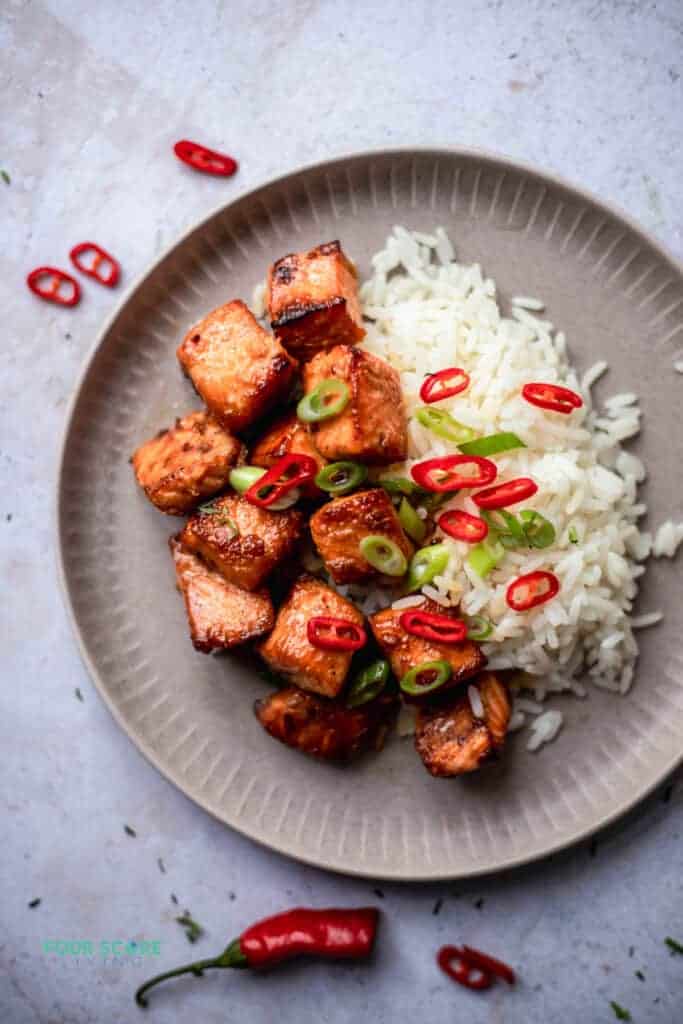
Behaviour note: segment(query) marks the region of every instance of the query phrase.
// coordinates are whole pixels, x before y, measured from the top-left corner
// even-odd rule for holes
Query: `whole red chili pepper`
[[[69,254],[72,263],[80,271],[108,287],[113,287],[117,284],[120,274],[120,268],[118,262],[105,250],[94,242],[83,242],[73,247]],[[88,262],[84,262],[83,257],[91,255],[94,257]]]
[[[145,993],[153,986],[166,979],[188,973],[201,976],[204,970],[215,968],[265,968],[302,955],[309,955],[326,959],[361,959],[369,956],[374,945],[379,915],[378,909],[366,907],[345,909],[321,909],[297,908],[263,920],[247,929],[239,938],[230,943],[218,957],[202,960],[168,971],[149,980],[136,991],[135,1000],[140,1007],[147,1007]]]
[[[81,294],[80,285],[72,276],[58,268],[47,266],[41,266],[31,271],[27,277],[27,285],[33,293],[44,300],[65,306],[75,306],[80,300]],[[70,289],[66,294],[61,290],[62,285],[67,285]]]
[[[531,382],[523,386],[522,395],[528,402],[541,408],[569,415],[574,409],[580,408],[583,404],[581,396],[572,390],[558,385],[538,382]]]
[[[538,491],[538,486],[531,478],[519,478],[488,488],[473,495],[472,499],[478,507],[487,510],[496,510],[515,504],[532,496]]]
[[[557,577],[551,572],[539,570],[519,577],[512,581],[507,589],[506,600],[509,606],[516,611],[525,611],[542,604],[556,596],[560,589],[560,583]]]
[[[233,158],[210,149],[200,144],[186,140],[180,140],[174,144],[174,152],[180,160],[196,170],[216,176],[231,176],[237,170],[238,164]]]
[[[309,642],[314,646],[324,650],[355,651],[364,646],[367,640],[367,636],[364,629],[350,620],[326,616],[318,616],[310,619],[307,624],[307,635]]]
[[[427,491],[446,492],[485,485],[493,482],[497,475],[497,465],[490,460],[483,457],[460,454],[434,458],[416,464],[411,467],[411,474],[416,483]]]
[[[452,509],[443,513],[437,520],[437,525],[447,534],[455,539],[471,543],[476,543],[482,540],[488,535],[489,527],[485,520],[478,516],[471,515],[462,510]]]
[[[245,492],[244,497],[253,504],[263,508],[267,508],[293,489],[313,479],[318,471],[317,462],[309,455],[292,452],[283,456]]]
[[[470,377],[462,368],[453,367],[444,369],[428,376],[423,383],[420,389],[420,397],[422,401],[428,404],[457,395],[469,387]],[[455,382],[449,385],[451,381]]]
[[[399,618],[400,625],[407,632],[413,635],[437,642],[452,644],[461,643],[467,636],[468,627],[464,621],[439,614],[412,609],[402,613]]]

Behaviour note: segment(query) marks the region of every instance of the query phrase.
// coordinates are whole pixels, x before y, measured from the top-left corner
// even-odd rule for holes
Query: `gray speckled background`
[[[156,774],[111,720],[81,667],[56,584],[52,510],[58,441],[76,374],[116,296],[92,284],[74,312],[40,304],[25,290],[25,272],[39,263],[64,264],[71,244],[92,237],[119,255],[127,285],[181,230],[240,191],[299,164],[358,149],[401,144],[458,144],[496,149],[561,173],[625,208],[682,255],[683,13],[680,2],[522,2],[390,3],[312,2],[256,3],[5,0],[0,11],[0,164],[12,181],[0,184],[4,376],[0,442],[0,554],[4,596],[0,613],[3,643],[0,736],[3,758],[0,926],[0,1021],[4,1024],[116,1024],[137,1019],[131,990],[151,970],[218,949],[252,919],[294,903],[337,904],[377,901],[386,915],[374,966],[299,965],[264,978],[219,974],[160,990],[149,1017],[162,1024],[193,1015],[204,1022],[346,1020],[466,1019],[473,1024],[553,1024],[578,1019],[597,1024],[615,1019],[608,1001],[617,1000],[639,1024],[676,1024],[683,1005],[683,957],[670,956],[662,940],[670,934],[683,941],[683,785],[668,786],[596,843],[508,875],[454,885],[380,886],[323,874],[258,848],[208,818]],[[454,988],[436,969],[432,953],[443,942],[464,941],[507,957],[520,968],[521,985],[479,995]],[[56,940],[161,940],[161,955],[142,965],[134,959],[45,955],[42,943]],[[240,175],[226,181],[198,176],[174,160],[170,147],[178,137],[195,137],[236,154]],[[204,926],[207,934],[192,948],[174,919],[173,894]]]

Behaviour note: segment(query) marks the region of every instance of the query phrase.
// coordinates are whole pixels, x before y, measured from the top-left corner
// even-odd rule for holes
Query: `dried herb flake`
[[[35,909],[37,907],[41,904],[42,900],[41,898],[34,898],[28,903],[28,907],[31,909]]]
[[[614,1001],[610,1001],[610,1005],[617,1019],[623,1021],[633,1021],[630,1012]]]
[[[81,688],[76,687],[74,691],[74,693],[77,699],[81,702],[85,701],[84,700],[82,693],[80,689]]]
[[[137,837],[137,833],[132,827],[125,823],[123,827],[125,833],[129,836],[134,838]]]
[[[683,955],[683,945],[672,938],[668,936],[665,940],[666,945],[668,946],[671,952],[671,955]]]
[[[10,176],[6,170],[2,169],[0,172],[0,176],[6,185],[11,185],[11,180]]]
[[[193,919],[188,910],[185,910],[183,914],[175,918],[176,922],[180,924],[185,930],[186,937],[190,943],[194,944],[204,932],[204,929]]]

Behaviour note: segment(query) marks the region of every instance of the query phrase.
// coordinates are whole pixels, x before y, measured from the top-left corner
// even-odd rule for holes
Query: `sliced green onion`
[[[403,576],[407,569],[407,559],[396,543],[384,535],[367,535],[360,543],[360,551],[364,558],[376,569],[386,575],[393,576]]]
[[[342,412],[350,400],[350,390],[346,383],[336,378],[325,378],[312,391],[303,396],[297,406],[297,417],[304,422],[318,422],[335,416]]]
[[[413,539],[416,543],[420,543],[424,540],[427,530],[426,524],[419,516],[406,497],[402,497],[398,513],[401,524],[407,535]]]
[[[496,510],[480,510],[480,514],[496,534],[497,538],[504,547],[511,548],[526,545],[526,539],[524,529],[514,514],[502,509]]]
[[[382,658],[371,663],[361,670],[355,678],[348,692],[346,702],[347,707],[352,708],[360,706],[376,698],[384,688],[389,676],[389,663]]]
[[[351,461],[340,461],[331,463],[319,471],[315,478],[315,482],[318,487],[334,496],[340,496],[348,493],[364,481],[367,475],[367,467]]]
[[[473,615],[466,618],[468,626],[467,638],[476,641],[482,641],[487,639],[493,632],[494,626],[488,619],[480,615]]]
[[[410,563],[406,586],[409,591],[415,590],[430,582],[444,571],[448,563],[450,555],[448,547],[444,544],[436,544],[419,549],[413,556]]]
[[[402,691],[414,696],[418,696],[429,693],[443,686],[450,678],[452,674],[452,667],[449,662],[443,659],[439,659],[422,663],[409,670],[401,679],[399,684]],[[421,678],[425,676],[429,677],[434,676],[431,682],[420,682]]]
[[[499,563],[505,555],[505,548],[497,538],[493,538],[489,535],[487,539],[474,546],[470,551],[467,557],[468,564],[481,578],[485,578]]]
[[[422,489],[407,477],[385,477],[377,479],[378,484],[388,493],[392,496],[397,496],[404,495],[409,496],[421,493]]]
[[[420,406],[415,413],[416,420],[435,434],[458,445],[472,441],[476,436],[476,432],[470,428],[460,423],[444,410],[428,406]]]
[[[573,544],[578,544],[579,540],[578,534],[575,525],[570,525],[568,532],[568,536],[569,542]]]
[[[240,494],[244,494],[252,485],[266,473],[266,468],[245,465],[236,468],[230,471],[229,478],[230,485]]]
[[[500,432],[457,445],[463,454],[485,457],[526,446],[522,440],[513,432]]]
[[[537,511],[533,510],[522,510],[519,514],[525,537],[529,546],[536,548],[545,548],[553,544],[555,540],[556,534],[555,528],[551,522]]]

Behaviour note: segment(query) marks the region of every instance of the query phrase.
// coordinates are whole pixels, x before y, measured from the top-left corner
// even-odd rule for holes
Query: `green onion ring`
[[[363,556],[372,566],[385,575],[398,577],[404,575],[407,569],[407,561],[405,555],[394,541],[383,535],[368,535],[359,543],[360,551]]]
[[[448,547],[444,544],[436,544],[419,549],[413,556],[410,563],[406,586],[408,590],[415,590],[430,582],[444,571],[448,563],[450,555]]]
[[[315,478],[316,485],[321,489],[334,496],[345,495],[361,484],[367,476],[367,468],[363,465],[350,461],[337,461],[329,464],[319,471]]]
[[[420,406],[415,413],[417,421],[435,434],[458,445],[469,442],[476,438],[476,431],[460,423],[444,410],[430,406]]]
[[[409,670],[400,680],[399,685],[402,691],[412,696],[419,696],[430,693],[440,688],[452,677],[452,667],[449,662],[443,659],[439,659],[422,663]],[[435,673],[435,677],[431,683],[420,684],[419,680],[422,675]]]
[[[355,678],[348,692],[345,705],[350,708],[358,707],[375,699],[383,691],[389,676],[389,663],[382,658],[371,663],[361,670]]]
[[[350,399],[350,391],[348,385],[343,381],[336,378],[325,378],[313,390],[303,396],[297,406],[297,415],[300,421],[308,423],[314,423],[336,416],[344,410]]]

